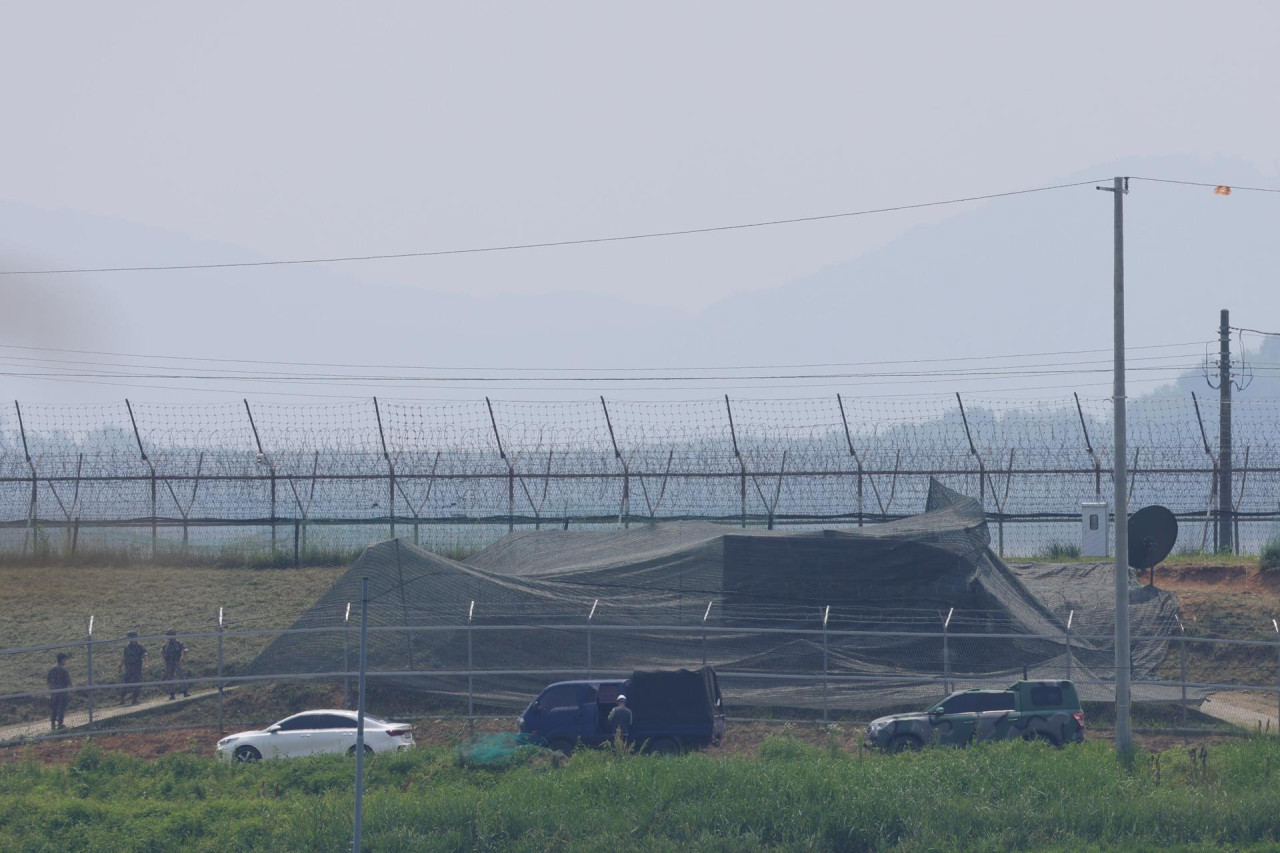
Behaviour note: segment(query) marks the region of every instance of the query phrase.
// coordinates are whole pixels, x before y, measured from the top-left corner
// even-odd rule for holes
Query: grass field
[[[367,768],[364,849],[380,851],[539,850],[615,851],[870,850],[1183,850],[1274,849],[1280,842],[1280,742],[1269,739],[1137,755],[1127,768],[1104,743],[1057,750],[1037,744],[1005,743],[893,756],[864,754],[776,735],[765,740],[757,757],[694,755],[668,759],[586,751],[561,764],[545,751],[465,753],[433,747],[371,760]],[[47,767],[34,760],[0,766],[0,849],[29,851],[339,851],[351,849],[353,762],[337,756],[249,766],[225,766],[206,758],[179,754],[148,762],[87,746],[66,766]],[[487,765],[461,759],[470,756],[494,760]]]
[[[214,630],[219,606],[224,608],[227,628],[287,628],[346,568],[324,567],[278,569],[136,566],[0,567],[0,648],[80,641],[86,636],[90,614],[94,616],[95,640],[118,639],[131,629],[143,635],[160,634],[170,628],[183,631]],[[0,655],[0,693],[43,689],[45,673],[53,663],[53,652]],[[225,668],[229,673],[250,660],[270,641],[270,636],[228,638],[224,647]],[[212,639],[188,640],[188,667],[194,677],[216,674],[216,653]],[[104,645],[95,660],[99,680],[114,679],[121,647]],[[28,702],[0,704],[0,723],[26,719],[33,711]],[[75,649],[69,667],[75,684],[86,684],[87,669],[84,649]],[[158,642],[150,650],[151,679],[162,676]],[[37,702],[33,713],[43,713],[44,702]]]

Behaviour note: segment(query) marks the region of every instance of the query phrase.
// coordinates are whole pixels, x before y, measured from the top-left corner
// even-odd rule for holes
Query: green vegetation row
[[[372,758],[367,767],[365,849],[378,851],[539,850],[611,851],[1142,849],[1270,849],[1280,841],[1280,741],[1266,739],[1140,755],[1126,768],[1103,742],[1059,750],[1037,744],[1007,743],[895,756],[849,754],[833,743],[825,749],[785,735],[768,738],[757,757],[704,754],[668,759],[583,750],[561,763],[546,752],[504,746],[466,751],[432,748]],[[150,763],[86,746],[68,766],[45,768],[32,759],[0,768],[0,849],[31,851],[343,851],[350,847],[353,762],[338,756],[245,766],[220,764],[196,755],[173,755]]]

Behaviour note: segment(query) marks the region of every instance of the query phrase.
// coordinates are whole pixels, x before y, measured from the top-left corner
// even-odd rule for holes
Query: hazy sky
[[[1222,169],[1170,177],[1229,182],[1239,170],[1274,178],[1280,170],[1280,111],[1275,110],[1280,6],[1270,3],[761,3],[402,3],[4,3],[0,32],[0,86],[6,129],[0,136],[0,201],[87,213],[207,241],[210,251],[164,263],[253,256],[272,259],[444,249],[645,232],[875,208],[1042,185],[1128,156],[1191,155]],[[362,280],[479,296],[577,291],[687,311],[817,272],[961,210],[936,209],[811,224],[611,245],[345,265],[328,269]],[[102,254],[103,265],[154,263],[129,246]],[[22,253],[5,264],[61,266],[58,252]],[[106,288],[148,277],[92,276]],[[197,306],[208,292],[175,294]],[[54,299],[59,280],[41,279]]]
[[[1280,112],[1274,109],[1280,54],[1274,50],[1280,7],[1269,3],[880,4],[752,3],[647,4],[307,3],[6,4],[0,35],[0,81],[7,131],[0,135],[1,196],[48,208],[63,207],[157,226],[275,258],[461,247],[685,227],[851,210],[1036,185],[1123,155],[1181,153],[1238,157],[1271,174],[1279,167]],[[930,214],[904,214],[741,234],[499,256],[365,264],[345,272],[476,294],[578,290],[695,308],[737,291],[772,286],[876,246]]]

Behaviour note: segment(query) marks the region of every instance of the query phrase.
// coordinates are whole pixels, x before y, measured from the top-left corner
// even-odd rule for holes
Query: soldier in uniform
[[[616,705],[610,712],[608,716],[608,723],[610,734],[615,738],[620,738],[624,743],[630,741],[630,730],[633,720],[633,714],[627,704],[627,696],[619,695],[616,700]]]
[[[148,658],[147,650],[137,640],[138,635],[136,631],[130,631],[127,635],[129,641],[124,649],[121,663],[118,672],[122,672],[124,686],[121,693],[120,705],[126,704],[126,699],[132,691],[132,701],[128,704],[138,704],[144,666]]]
[[[49,670],[46,679],[47,685],[50,691],[65,691],[72,686],[71,678],[65,664],[69,656],[67,653],[57,653],[56,658],[56,665]],[[50,696],[50,716],[51,730],[65,729],[64,716],[69,704],[70,694],[66,692],[52,692]]]
[[[165,670],[164,678],[168,685],[170,701],[174,699],[178,681],[182,680],[183,697],[189,696],[189,685],[185,680],[185,675],[182,666],[187,648],[181,641],[177,639],[175,630],[171,629],[165,632],[168,639],[163,647],[161,652]]]

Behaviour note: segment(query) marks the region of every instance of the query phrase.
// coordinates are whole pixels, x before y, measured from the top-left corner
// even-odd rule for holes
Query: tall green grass
[[[766,739],[759,757],[699,755],[668,759],[586,750],[559,766],[537,750],[523,751],[500,769],[458,760],[455,750],[424,749],[374,758],[367,764],[366,849],[380,851],[509,850],[643,850],[676,851],[802,850],[1214,849],[1267,848],[1280,841],[1280,741],[1265,739],[1209,747],[1203,757],[1178,748],[1156,756],[1142,753],[1126,768],[1102,742],[1058,751],[1038,744],[1000,743],[963,750],[938,749],[896,756],[850,754],[783,736]],[[225,766],[195,755],[174,755],[149,763],[87,746],[68,767],[43,768],[31,760],[0,767],[0,850],[343,851],[350,847],[353,762],[337,756],[246,766]]]

